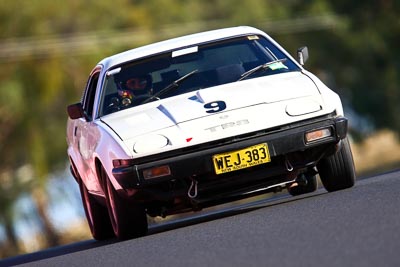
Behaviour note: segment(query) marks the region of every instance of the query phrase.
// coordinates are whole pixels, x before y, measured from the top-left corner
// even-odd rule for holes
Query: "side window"
[[[83,101],[83,108],[85,112],[89,119],[92,119],[94,103],[97,85],[99,76],[99,72],[97,72],[90,77],[88,82],[85,95]]]

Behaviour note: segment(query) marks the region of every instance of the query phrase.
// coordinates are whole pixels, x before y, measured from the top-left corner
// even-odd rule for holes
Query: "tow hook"
[[[293,167],[289,160],[286,158],[285,159],[285,166],[287,170],[287,171],[292,172],[294,168]]]
[[[191,184],[188,190],[187,194],[189,198],[193,199],[197,197],[198,191],[198,181],[196,180],[192,177],[191,178]]]

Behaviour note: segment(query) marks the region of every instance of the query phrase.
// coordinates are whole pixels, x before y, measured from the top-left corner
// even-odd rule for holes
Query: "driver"
[[[151,95],[152,91],[152,80],[151,75],[145,75],[128,79],[124,82],[121,83],[118,89],[118,94],[121,100],[121,106],[126,107],[132,104],[136,100],[143,100]]]

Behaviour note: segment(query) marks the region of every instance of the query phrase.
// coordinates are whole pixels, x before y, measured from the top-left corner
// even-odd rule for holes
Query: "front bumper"
[[[334,148],[339,141],[347,136],[347,119],[343,117],[324,116],[287,125],[276,128],[218,141],[198,146],[190,147],[180,150],[158,154],[143,158],[132,160],[130,166],[118,167],[112,170],[113,175],[122,188],[127,189],[148,189],[164,182],[193,177],[210,181],[216,180],[220,183],[228,181],[240,175],[244,172],[250,175],[262,177],[270,177],[279,175],[286,171],[284,167],[283,158],[291,160],[294,169],[299,169],[315,165],[318,160],[327,154],[334,152]],[[215,174],[212,158],[213,155],[244,148],[261,143],[267,143],[272,161],[262,166],[257,166],[249,169],[254,169],[254,173],[247,169],[228,173],[220,175]],[[168,165],[172,173],[167,176],[147,180],[143,178],[143,170],[163,165]],[[308,143],[305,140],[305,133],[321,128],[329,128],[331,131],[331,135],[320,140]],[[211,187],[213,183],[209,183]]]

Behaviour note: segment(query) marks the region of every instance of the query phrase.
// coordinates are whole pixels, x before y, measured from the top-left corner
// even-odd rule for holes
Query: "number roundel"
[[[205,111],[208,113],[214,113],[222,111],[226,109],[226,103],[223,101],[214,101],[212,102],[211,102],[204,104],[204,108],[209,110]]]

